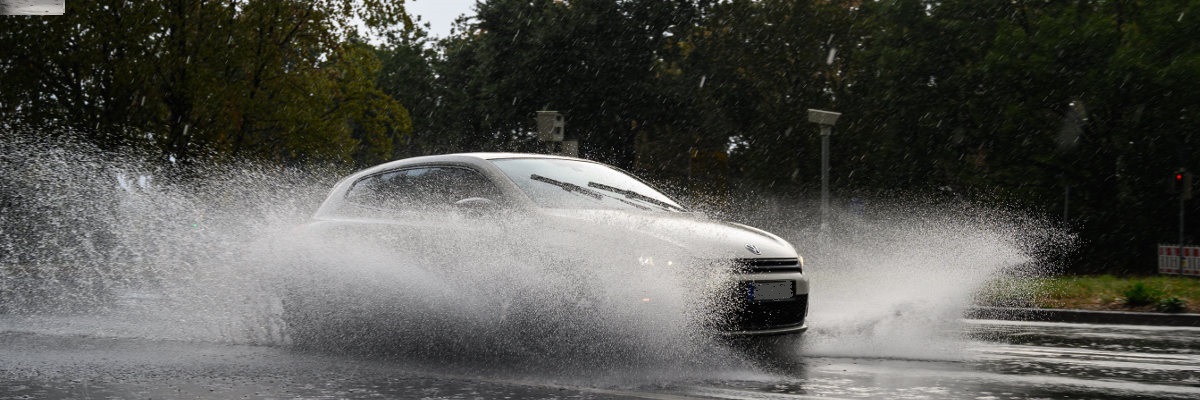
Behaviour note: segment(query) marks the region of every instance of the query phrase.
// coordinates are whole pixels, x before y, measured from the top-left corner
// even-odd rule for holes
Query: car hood
[[[665,247],[662,251],[682,252],[692,257],[710,259],[795,258],[799,256],[789,243],[775,235],[759,229],[740,224],[709,219],[701,214],[687,213],[657,213],[604,210],[543,209],[539,213],[549,226],[555,227],[581,235],[611,236],[618,235],[625,239],[639,242],[637,247]]]

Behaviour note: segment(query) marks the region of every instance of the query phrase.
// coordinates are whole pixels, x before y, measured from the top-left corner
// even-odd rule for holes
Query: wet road
[[[610,371],[589,377],[505,372],[504,365],[448,370],[396,360],[305,353],[275,346],[238,345],[207,342],[104,337],[71,333],[23,332],[21,321],[0,320],[0,399],[81,398],[533,398],[721,398],[744,399],[798,398],[1018,399],[1035,398],[1200,398],[1200,329],[985,321],[966,321],[962,355],[932,360],[844,357],[834,354],[808,355],[790,346],[743,368],[717,368],[691,377]]]

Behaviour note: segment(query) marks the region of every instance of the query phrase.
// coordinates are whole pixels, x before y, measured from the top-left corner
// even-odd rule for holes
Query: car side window
[[[387,172],[370,176],[355,183],[347,194],[347,201],[360,205],[375,208],[398,210],[427,210],[450,209],[457,201],[473,197],[484,197],[498,202],[500,192],[493,183],[477,172],[466,168],[454,167],[420,167]]]

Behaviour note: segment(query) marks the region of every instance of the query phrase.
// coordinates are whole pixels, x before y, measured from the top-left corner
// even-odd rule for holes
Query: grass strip
[[[1094,276],[1063,276],[1034,279],[1031,283],[1032,305],[1036,307],[1095,310],[1113,310],[1161,312],[1184,312],[1195,313],[1200,312],[1200,279],[1192,277],[1172,276],[1149,276],[1121,277],[1110,275],[1098,275]]]

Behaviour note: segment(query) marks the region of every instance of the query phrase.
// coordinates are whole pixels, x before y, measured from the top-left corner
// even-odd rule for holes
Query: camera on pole
[[[556,111],[537,111],[537,117],[538,137],[539,141],[548,142],[560,142],[564,140],[565,120],[563,115]]]
[[[565,118],[560,112],[554,111],[537,111],[537,119],[538,140],[547,143],[547,149],[550,154],[569,156],[574,157],[578,157],[578,141],[574,140],[564,140],[565,136]]]

